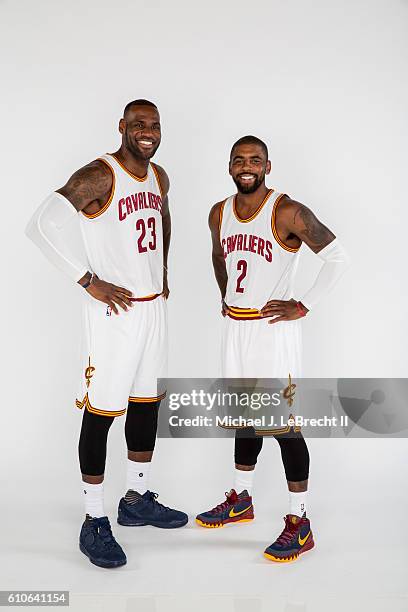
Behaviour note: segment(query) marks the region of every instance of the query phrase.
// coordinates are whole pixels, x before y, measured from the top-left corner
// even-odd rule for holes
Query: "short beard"
[[[233,180],[236,186],[238,191],[243,194],[247,194],[254,193],[260,186],[263,182],[265,178],[265,173],[262,174],[262,175],[258,177],[252,185],[243,185],[239,183],[239,179],[236,180],[234,177]]]
[[[125,133],[125,144],[127,149],[136,159],[140,159],[144,161],[146,161],[152,158],[156,152],[160,144],[160,141],[151,153],[145,153],[133,145],[128,137],[127,133]]]

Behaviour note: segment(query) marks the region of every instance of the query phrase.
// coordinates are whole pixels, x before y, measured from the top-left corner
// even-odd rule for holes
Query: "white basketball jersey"
[[[87,254],[92,270],[100,279],[120,286],[132,291],[135,297],[143,297],[161,293],[163,289],[163,242],[162,219],[162,193],[157,170],[151,162],[145,177],[139,178],[132,174],[110,153],[98,158],[112,170],[113,182],[111,194],[107,202],[99,212],[89,215],[83,212],[80,216],[80,224]]]
[[[228,306],[246,309],[260,309],[271,299],[285,300],[293,298],[293,282],[298,260],[297,254],[299,249],[290,248],[281,241],[276,231],[275,222],[276,207],[283,194],[270,190],[254,214],[249,219],[241,219],[236,210],[236,196],[229,197],[222,206],[220,214],[220,239],[226,263],[228,278],[225,301]]]

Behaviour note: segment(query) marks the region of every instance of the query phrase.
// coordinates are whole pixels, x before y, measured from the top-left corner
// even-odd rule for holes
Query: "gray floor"
[[[71,610],[107,610],[151,612],[213,609],[256,612],[269,609],[288,612],[327,610],[385,610],[390,612],[408,610],[405,513],[407,467],[402,462],[406,447],[406,441],[386,440],[309,441],[315,469],[314,485],[308,502],[317,547],[293,564],[276,565],[263,559],[262,552],[281,530],[283,514],[287,512],[285,484],[280,473],[278,450],[270,444],[264,450],[258,467],[255,491],[256,521],[216,530],[206,530],[195,525],[193,518],[196,513],[220,501],[231,469],[226,463],[201,472],[193,465],[210,441],[176,441],[177,453],[173,441],[160,440],[158,445],[152,477],[165,503],[177,505],[190,513],[191,521],[185,528],[169,531],[149,527],[127,528],[115,524],[115,508],[122,486],[107,475],[106,489],[107,507],[116,536],[127,552],[129,564],[116,570],[102,570],[93,566],[77,550],[77,538],[82,516],[76,473],[72,469],[62,481],[54,472],[42,472],[43,487],[33,478],[19,489],[4,488],[1,589],[65,589],[71,591]],[[191,459],[182,478],[174,472],[178,454]],[[215,457],[227,457],[225,441],[216,441]],[[122,462],[112,457],[112,470],[121,469]],[[333,482],[333,469],[338,473],[337,482]],[[276,467],[271,475],[270,464]],[[400,464],[398,475],[394,466]]]

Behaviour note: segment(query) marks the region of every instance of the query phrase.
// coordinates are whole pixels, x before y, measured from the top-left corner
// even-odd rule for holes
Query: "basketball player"
[[[229,172],[239,192],[212,207],[209,218],[213,247],[212,257],[215,275],[222,296],[222,312],[225,318],[222,342],[222,358],[223,376],[227,378],[278,378],[299,377],[301,361],[301,320],[335,284],[348,264],[348,258],[339,241],[331,231],[321,223],[307,207],[289,197],[265,186],[265,177],[271,170],[267,147],[264,142],[253,136],[244,136],[233,145],[230,157]],[[288,434],[275,437],[280,446],[289,491],[290,505],[283,532],[265,551],[265,556],[275,562],[292,561],[314,546],[309,520],[306,516],[306,495],[309,472],[309,453],[304,439],[300,432],[292,431]],[[244,428],[235,433],[235,484],[225,500],[209,511],[199,514],[195,520],[204,527],[220,527],[226,524],[252,520],[254,516],[251,493],[255,466],[263,443],[263,437],[255,435],[254,429]],[[303,242],[325,262],[313,286],[300,300],[293,299],[293,283],[300,247]]]
[[[118,523],[128,526],[151,525],[164,528],[180,527],[187,523],[188,517],[185,513],[165,507],[157,501],[157,495],[148,489],[148,476],[155,442],[159,404],[165,393],[158,380],[166,376],[167,360],[167,319],[166,300],[169,294],[167,279],[167,259],[171,230],[168,200],[169,179],[164,169],[150,161],[161,142],[160,114],[155,104],[146,100],[134,100],[127,105],[118,126],[123,141],[116,153],[103,155],[77,171],[62,188],[51,194],[34,214],[25,232],[51,261],[84,289],[84,326],[80,391],[76,404],[83,412],[79,446],[79,453],[86,517],[80,533],[80,550],[96,565],[108,568],[126,564],[126,556],[112,534],[109,520],[104,511],[103,485],[108,431],[115,417],[126,414],[125,433],[128,451],[126,493],[119,503]],[[89,267],[75,257],[61,238],[59,230],[78,214]]]

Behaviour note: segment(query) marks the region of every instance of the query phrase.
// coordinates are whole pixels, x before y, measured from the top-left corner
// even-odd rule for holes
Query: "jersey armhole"
[[[101,158],[97,158],[97,160],[103,163],[110,169],[112,176],[112,184],[110,194],[107,201],[101,209],[95,213],[91,214],[88,214],[82,210],[81,212],[85,218],[90,219],[94,219],[100,216],[107,210],[111,203],[114,195],[115,187],[115,173],[113,167],[105,159]]]
[[[294,248],[287,245],[282,241],[278,234],[276,226],[276,215],[278,206],[281,201],[287,194],[281,192],[277,197],[273,205],[271,220],[271,227],[273,235],[278,244],[285,250],[291,252],[295,253],[299,251],[300,247]]]
[[[221,242],[221,230],[223,215],[225,205],[228,198],[221,203],[219,214],[219,221],[218,225],[220,242]]]
[[[151,162],[150,163],[150,164],[154,173],[154,175],[156,179],[157,185],[158,185],[162,200],[164,199],[163,190],[160,178],[160,176],[155,163]]]

